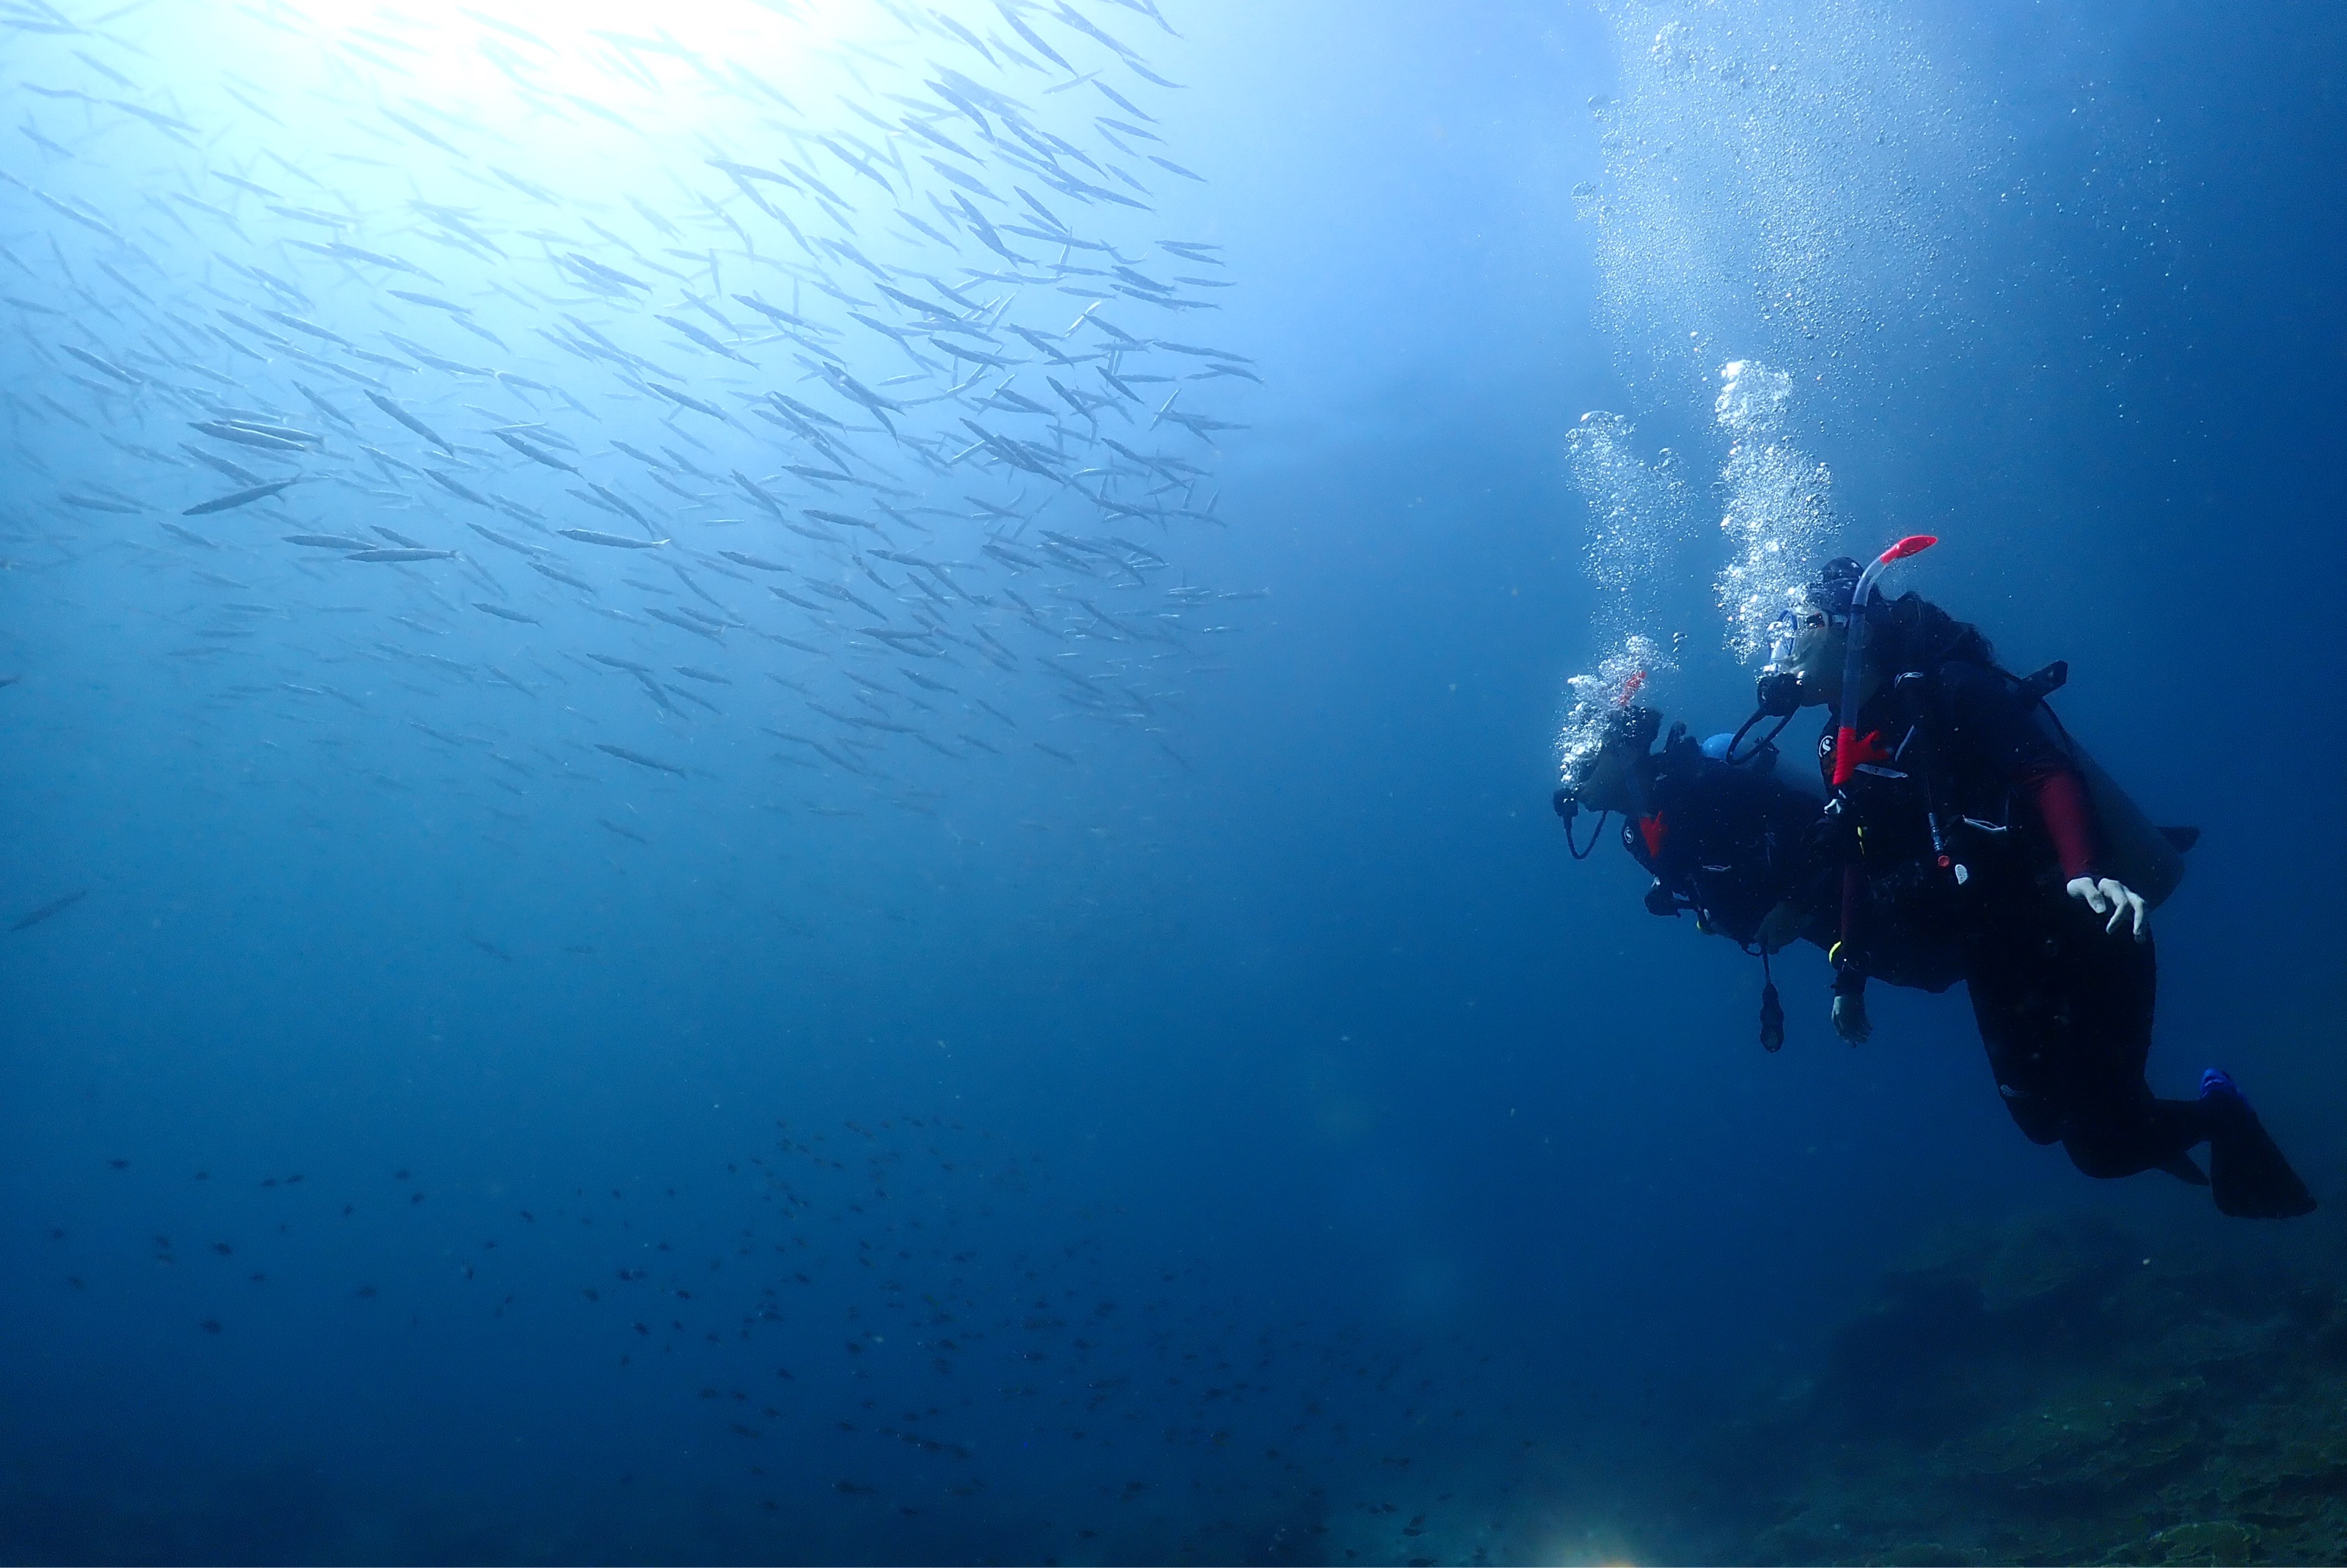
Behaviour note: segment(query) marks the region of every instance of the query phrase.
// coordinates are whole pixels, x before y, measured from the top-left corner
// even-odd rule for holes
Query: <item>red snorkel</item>
[[[1842,792],[1860,764],[1860,749],[1855,727],[1860,702],[1863,671],[1865,615],[1869,598],[1879,577],[1891,564],[1930,548],[1938,542],[1936,537],[1917,535],[1901,538],[1881,553],[1861,572],[1850,601],[1846,636],[1846,656],[1837,720],[1832,781],[1835,797],[1828,811],[1839,811],[1843,804]],[[1863,971],[1849,966],[1853,927],[1862,885],[1862,871],[1853,859],[1843,866],[1840,938],[1828,955],[1837,970],[1837,996],[1849,985],[1853,995],[1862,992]]]
[[[1859,764],[1855,730],[1863,671],[1865,614],[1868,599],[1880,575],[1892,563],[1921,553],[1939,542],[1935,536],[1915,535],[1899,539],[1870,563],[1858,580],[1850,603],[1846,638],[1846,655],[1838,712],[1832,784],[1837,791],[1845,786]]]

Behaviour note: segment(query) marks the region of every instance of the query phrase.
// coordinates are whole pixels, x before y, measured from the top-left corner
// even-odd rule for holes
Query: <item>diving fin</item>
[[[2019,694],[2026,701],[2034,704],[2045,699],[2066,684],[2070,668],[2066,660],[2058,660],[2028,676],[2018,679]]]
[[[2212,1111],[2209,1171],[2213,1199],[2220,1212],[2233,1217],[2285,1218],[2307,1214],[2317,1206],[2314,1199],[2229,1076],[2215,1068],[2203,1073],[2199,1100]]]
[[[2209,1176],[2195,1163],[2188,1153],[2180,1152],[2157,1167],[2190,1185],[2206,1187],[2211,1184]]]

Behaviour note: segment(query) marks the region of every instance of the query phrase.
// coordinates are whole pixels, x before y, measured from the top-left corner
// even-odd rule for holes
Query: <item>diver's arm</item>
[[[2149,939],[2148,911],[2143,897],[2116,878],[2099,876],[2094,865],[2091,809],[2083,781],[2075,771],[2065,768],[2049,772],[2034,783],[2034,798],[2060,859],[2067,896],[2082,900],[2098,917],[2106,917],[2106,931],[2116,935],[2125,924],[2137,943]]]
[[[1942,688],[1957,723],[1980,736],[2004,759],[2008,778],[2035,806],[2059,861],[2067,896],[2080,899],[2097,916],[2106,917],[2106,930],[2116,935],[2126,926],[2137,942],[2149,940],[2148,909],[2141,897],[2116,879],[2101,875],[2096,865],[2097,845],[2093,813],[2086,788],[2065,748],[2034,718],[2034,702],[2018,702],[2007,683],[1975,666],[1951,663],[1942,672]]]
[[[2051,768],[2031,780],[2031,794],[2058,856],[2065,880],[2094,879],[2095,844],[2090,808],[2082,779],[2073,769]]]

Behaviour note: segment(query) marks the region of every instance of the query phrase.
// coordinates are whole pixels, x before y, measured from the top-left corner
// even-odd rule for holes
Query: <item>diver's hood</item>
[[[1634,703],[1623,703],[1576,716],[1581,739],[1562,762],[1559,796],[1575,801],[1608,764],[1618,764],[1647,756],[1660,731],[1660,713],[1655,709]]]
[[[1819,661],[1839,662],[1832,651],[1834,633],[1847,628],[1864,569],[1855,559],[1844,557],[1827,561],[1818,578],[1800,590],[1796,602],[1779,616],[1771,631],[1770,659],[1756,682],[1756,705],[1760,714],[1786,718],[1802,708],[1829,701],[1819,690]],[[1870,605],[1881,602],[1878,589],[1870,596]]]
[[[1819,579],[1804,589],[1803,596],[1808,604],[1831,617],[1847,617],[1850,610],[1857,587],[1864,573],[1863,565],[1853,558],[1840,557],[1829,560],[1820,570]]]

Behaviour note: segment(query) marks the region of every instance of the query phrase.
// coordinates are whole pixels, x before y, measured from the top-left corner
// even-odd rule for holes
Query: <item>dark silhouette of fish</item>
[[[206,515],[233,509],[279,494],[298,480],[289,478],[254,486],[186,508],[181,516]]]
[[[11,927],[12,931],[23,931],[46,921],[76,904],[87,895],[89,889],[86,887],[57,898],[26,914]]]
[[[683,769],[632,751],[611,744],[597,743],[597,749],[615,757],[645,768],[670,774],[681,778],[688,776]]]

